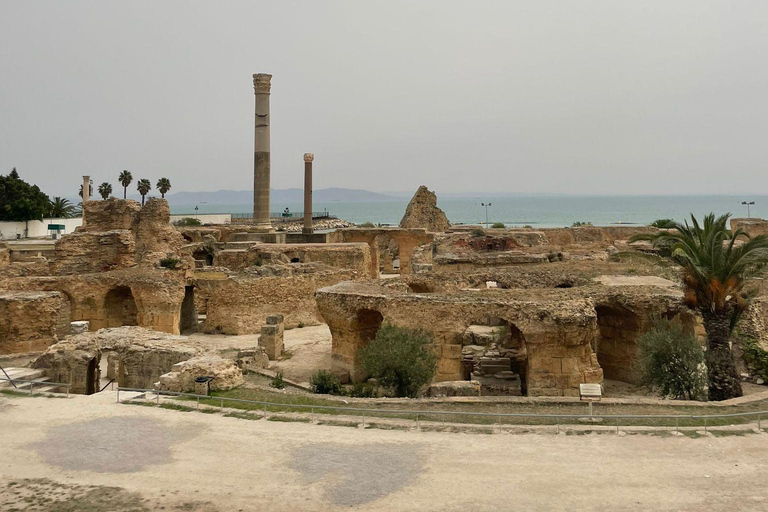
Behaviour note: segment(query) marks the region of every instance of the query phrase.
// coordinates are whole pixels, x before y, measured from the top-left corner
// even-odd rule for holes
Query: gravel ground
[[[568,511],[591,512],[735,510],[753,512],[768,510],[768,434],[696,438],[643,435],[467,434],[349,428],[273,421],[252,421],[223,416],[117,404],[109,393],[91,397],[79,396],[68,399],[0,397],[0,450],[0,500],[13,480],[13,490],[29,497],[32,482],[46,481],[59,486],[85,486],[110,489],[117,498],[113,508],[79,508],[83,510],[116,511],[137,506],[136,495],[150,510],[231,511],[307,512],[345,509],[365,511]],[[39,510],[76,510],[51,507]]]

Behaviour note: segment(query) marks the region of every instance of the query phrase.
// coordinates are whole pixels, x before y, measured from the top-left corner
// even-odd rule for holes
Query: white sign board
[[[579,387],[580,396],[582,400],[599,400],[602,395],[602,386],[599,384],[593,384],[581,383]]]

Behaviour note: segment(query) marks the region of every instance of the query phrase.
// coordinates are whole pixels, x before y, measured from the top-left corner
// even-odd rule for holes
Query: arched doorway
[[[468,327],[463,336],[462,362],[461,369],[463,378],[467,380],[478,380],[483,388],[483,395],[527,395],[527,351],[525,338],[522,331],[514,324],[504,319],[493,317],[487,317],[477,321]]]
[[[183,334],[187,331],[193,330],[197,331],[198,317],[195,302],[195,297],[194,286],[185,286],[185,293],[181,307],[180,320],[180,333]]]
[[[130,287],[124,286],[119,286],[111,290],[106,294],[104,303],[105,321],[107,327],[134,326],[138,325],[137,317],[138,315],[138,309]]]
[[[639,350],[637,344],[637,339],[645,330],[641,318],[631,311],[621,306],[607,305],[599,305],[595,308],[600,335],[597,341],[596,352],[599,365],[603,370],[604,378],[634,384],[639,384],[640,378],[636,365]]]

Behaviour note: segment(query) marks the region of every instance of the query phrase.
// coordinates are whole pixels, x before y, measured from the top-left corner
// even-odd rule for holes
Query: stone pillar
[[[314,156],[312,153],[304,153],[304,160],[304,224],[302,232],[306,234],[313,234],[312,205],[312,168]]]
[[[284,346],[283,342],[284,332],[284,319],[283,315],[276,314],[267,316],[266,323],[261,329],[261,334],[258,340],[258,345],[264,349],[267,355],[270,360],[276,360],[282,356],[284,352]]]
[[[86,176],[82,176],[83,180],[82,191],[82,201],[83,205],[82,212],[82,225],[85,226],[86,222],[85,208],[85,204],[90,198],[90,176],[84,175]]]
[[[255,98],[255,130],[254,153],[254,191],[253,222],[255,227],[268,231],[272,230],[270,219],[270,108],[271,74],[254,74],[253,79]]]

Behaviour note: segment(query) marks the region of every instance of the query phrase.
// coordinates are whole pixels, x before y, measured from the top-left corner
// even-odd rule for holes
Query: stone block
[[[431,384],[427,390],[427,395],[431,397],[473,396],[480,396],[480,382],[472,380],[474,381],[447,381]]]
[[[75,335],[80,334],[84,332],[88,332],[90,329],[90,321],[76,321],[70,323],[70,334]]]

